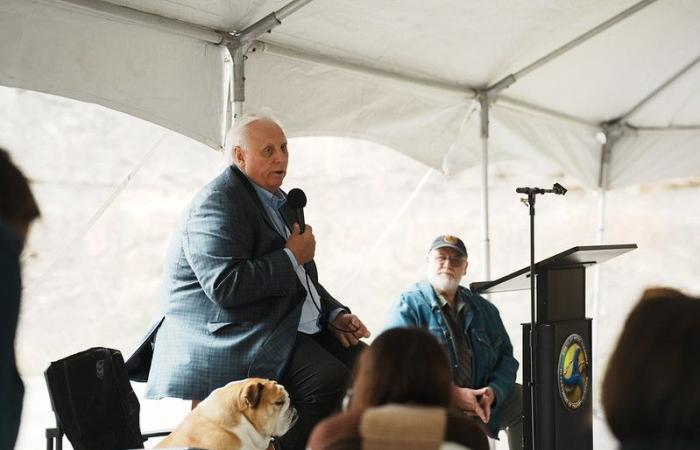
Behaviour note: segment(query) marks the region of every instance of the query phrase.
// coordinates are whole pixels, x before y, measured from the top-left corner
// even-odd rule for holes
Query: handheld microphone
[[[305,228],[305,224],[303,208],[307,205],[307,199],[305,194],[302,190],[298,188],[294,188],[289,191],[287,195],[287,202],[290,208],[294,209],[296,214],[297,220],[299,224],[301,233],[304,233]]]

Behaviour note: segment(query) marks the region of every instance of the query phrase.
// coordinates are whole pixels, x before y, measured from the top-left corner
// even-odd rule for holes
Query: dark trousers
[[[304,450],[309,436],[314,426],[324,418],[339,410],[343,399],[352,379],[352,368],[360,352],[367,346],[363,343],[347,348],[343,347],[332,332],[325,330],[317,334],[309,335],[299,332],[286,369],[280,380],[290,395],[291,403],[297,410],[299,417],[295,425],[278,441],[283,450]]]

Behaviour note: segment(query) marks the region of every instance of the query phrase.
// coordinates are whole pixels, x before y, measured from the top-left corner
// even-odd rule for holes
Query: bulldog
[[[210,450],[265,450],[271,447],[271,437],[285,434],[293,425],[297,417],[296,411],[290,405],[289,396],[284,387],[271,380],[256,378],[250,378],[245,380],[232,382],[213,391],[209,396],[196,406],[174,430],[156,446],[156,448],[175,447],[189,447]]]

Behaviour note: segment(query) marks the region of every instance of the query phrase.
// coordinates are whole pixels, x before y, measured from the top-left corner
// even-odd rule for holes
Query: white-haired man
[[[426,280],[416,283],[401,294],[391,307],[387,317],[386,328],[399,327],[421,327],[427,329],[444,348],[452,365],[453,379],[453,397],[455,405],[467,413],[477,417],[487,425],[489,434],[493,437],[502,429],[507,430],[510,450],[522,449],[522,387],[515,382],[518,363],[513,356],[513,348],[496,307],[487,300],[459,284],[466,272],[468,264],[466,247],[461,239],[450,235],[441,235],[432,242],[428,255]]]
[[[286,194],[280,189],[287,172],[288,154],[286,135],[271,117],[248,116],[241,119],[229,137],[234,164],[201,190],[184,215],[174,236],[166,261],[164,293],[159,316],[140,348],[127,364],[133,380],[148,378],[146,397],[151,398],[172,397],[200,401],[215,389],[231,381],[251,377],[259,377],[277,380],[286,387],[299,414],[298,422],[280,441],[282,449],[304,449],[312,427],[340,405],[350,377],[352,364],[363,346],[359,339],[370,336],[365,325],[320,285],[314,260],[315,241],[311,226],[301,233],[293,211],[286,204]],[[149,342],[153,342],[150,372],[143,370],[148,364]]]

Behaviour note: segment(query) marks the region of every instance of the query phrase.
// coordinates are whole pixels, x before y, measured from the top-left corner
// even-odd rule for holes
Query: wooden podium
[[[592,362],[591,329],[592,319],[585,317],[585,269],[637,248],[636,244],[616,245],[582,246],[574,247],[535,264],[536,299],[532,353],[530,343],[530,323],[523,324],[523,380],[524,448],[528,450],[592,450]],[[530,289],[530,266],[493,281],[472,283],[470,287],[475,293],[483,294]]]

